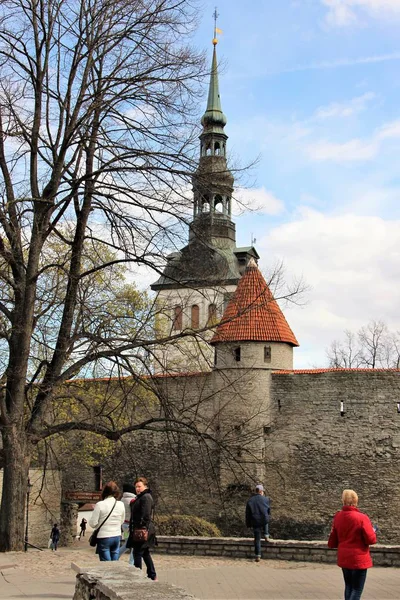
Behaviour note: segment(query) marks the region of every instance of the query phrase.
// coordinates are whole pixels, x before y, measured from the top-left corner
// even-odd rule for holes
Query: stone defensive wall
[[[273,502],[273,523],[281,530],[286,526],[288,533],[297,531],[297,537],[306,532],[315,539],[327,536],[332,516],[340,507],[341,491],[346,488],[355,489],[359,496],[359,508],[370,516],[372,522],[379,527],[379,539],[386,543],[399,543],[400,536],[400,370],[327,370],[307,371],[282,371],[274,373],[271,378],[271,425],[265,436],[266,471],[266,485]]]
[[[219,556],[249,559],[254,558],[254,543],[252,538],[213,538],[199,537],[157,536],[158,544],[154,551],[155,553],[170,554],[208,556]],[[263,559],[284,560],[325,563],[336,563],[337,550],[327,548],[327,541],[274,540],[269,542],[262,541],[262,549]],[[374,565],[388,567],[400,567],[400,546],[378,545],[370,547]]]

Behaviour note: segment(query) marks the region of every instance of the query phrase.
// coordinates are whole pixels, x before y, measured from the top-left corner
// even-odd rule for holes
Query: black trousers
[[[153,561],[148,547],[143,548],[143,544],[133,544],[134,554],[134,566],[137,568],[142,569],[142,559],[146,565],[147,571],[147,577],[152,580],[156,579],[156,573]]]

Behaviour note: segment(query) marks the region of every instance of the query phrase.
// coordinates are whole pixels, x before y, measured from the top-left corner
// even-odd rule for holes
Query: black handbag
[[[115,500],[115,502],[111,510],[107,516],[103,521],[100,526],[93,531],[89,539],[89,542],[90,546],[94,547],[97,545],[98,537],[98,533],[101,528],[110,516],[114,509],[116,505],[117,500]]]

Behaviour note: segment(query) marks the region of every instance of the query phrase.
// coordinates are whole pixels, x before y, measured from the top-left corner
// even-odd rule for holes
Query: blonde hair
[[[354,490],[350,489],[344,489],[342,493],[342,501],[343,505],[350,506],[357,506],[358,504],[358,496],[356,492]]]

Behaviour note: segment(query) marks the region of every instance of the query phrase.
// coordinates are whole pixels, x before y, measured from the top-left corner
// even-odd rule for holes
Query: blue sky
[[[356,330],[372,319],[383,319],[392,330],[400,330],[399,302],[400,298],[400,84],[400,0],[254,0],[246,4],[241,0],[220,0],[218,25],[223,31],[218,47],[218,58],[221,63],[220,84],[222,107],[228,119],[229,152],[244,165],[259,155],[260,160],[248,179],[254,185],[241,194],[259,210],[236,217],[238,245],[249,245],[252,233],[257,239],[256,246],[261,256],[260,268],[267,273],[276,260],[284,260],[288,278],[303,276],[310,287],[305,307],[285,309],[285,314],[300,343],[295,358],[295,368],[326,365],[325,349],[333,339],[339,339],[344,329]],[[200,26],[195,39],[197,46],[209,48],[211,61],[212,14],[216,3],[205,0]]]

